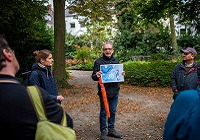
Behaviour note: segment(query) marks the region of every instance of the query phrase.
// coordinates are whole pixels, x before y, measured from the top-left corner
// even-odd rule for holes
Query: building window
[[[70,27],[73,28],[75,28],[75,23],[70,23]]]
[[[85,27],[85,23],[81,21],[82,22],[78,22],[80,23],[80,27],[82,28]]]

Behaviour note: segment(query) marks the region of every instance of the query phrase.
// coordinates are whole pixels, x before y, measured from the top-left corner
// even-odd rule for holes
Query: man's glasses
[[[110,51],[114,49],[112,48],[103,48],[104,52],[105,51],[109,50]]]

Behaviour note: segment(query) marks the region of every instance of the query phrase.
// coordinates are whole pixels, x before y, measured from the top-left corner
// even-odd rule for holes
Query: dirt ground
[[[116,118],[115,129],[124,136],[123,140],[162,140],[164,125],[167,116],[169,112],[170,107],[173,101],[172,98],[172,92],[170,88],[153,88],[130,86],[120,84],[121,87],[120,92]],[[97,93],[97,82],[93,81],[91,78],[92,71],[84,71],[70,70],[70,75],[69,84],[74,87],[68,89],[63,93],[66,99],[62,103],[62,104],[73,119],[74,123],[74,129],[76,132],[77,140],[99,140],[100,135],[99,126],[99,99]],[[108,137],[108,140],[117,140],[114,138]]]

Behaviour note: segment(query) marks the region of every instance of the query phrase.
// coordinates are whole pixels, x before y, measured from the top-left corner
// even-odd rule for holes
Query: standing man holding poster
[[[107,119],[106,114],[106,112],[102,96],[101,88],[99,82],[98,85],[98,93],[100,101],[100,116],[99,116],[101,136],[101,140],[107,140],[107,136],[112,136],[110,137],[118,138],[122,139],[123,137],[122,135],[117,133],[115,130],[115,122],[116,110],[118,102],[118,99],[120,87],[118,82],[112,82],[108,83],[104,83],[104,84],[106,90],[107,98],[110,114],[110,118]],[[100,72],[100,66],[103,65],[115,64],[119,64],[119,63],[118,59],[114,58],[113,55],[114,50],[113,49],[113,44],[110,42],[105,42],[107,43],[103,44],[102,53],[103,51],[103,56],[99,58],[95,61],[93,71],[92,76],[91,76],[94,81],[99,81],[99,79],[102,75],[103,74],[101,70]],[[124,76],[125,74],[124,70],[121,74]],[[108,128],[108,132],[107,134],[107,130]]]

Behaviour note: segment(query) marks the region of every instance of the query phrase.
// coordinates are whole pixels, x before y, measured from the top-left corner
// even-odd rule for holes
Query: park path
[[[121,88],[120,93],[115,126],[116,130],[124,136],[123,140],[162,140],[162,136],[165,122],[167,116],[172,102],[172,91],[168,88],[146,88],[142,87],[128,86],[121,84]],[[66,98],[62,104],[73,119],[74,123],[74,129],[76,132],[77,140],[99,140],[100,133],[99,130],[99,100],[97,94],[97,82],[93,81],[91,78],[92,71],[86,71],[70,70],[70,78],[68,82],[73,87],[66,90],[65,94]],[[115,140],[117,139],[109,137],[108,140]]]

